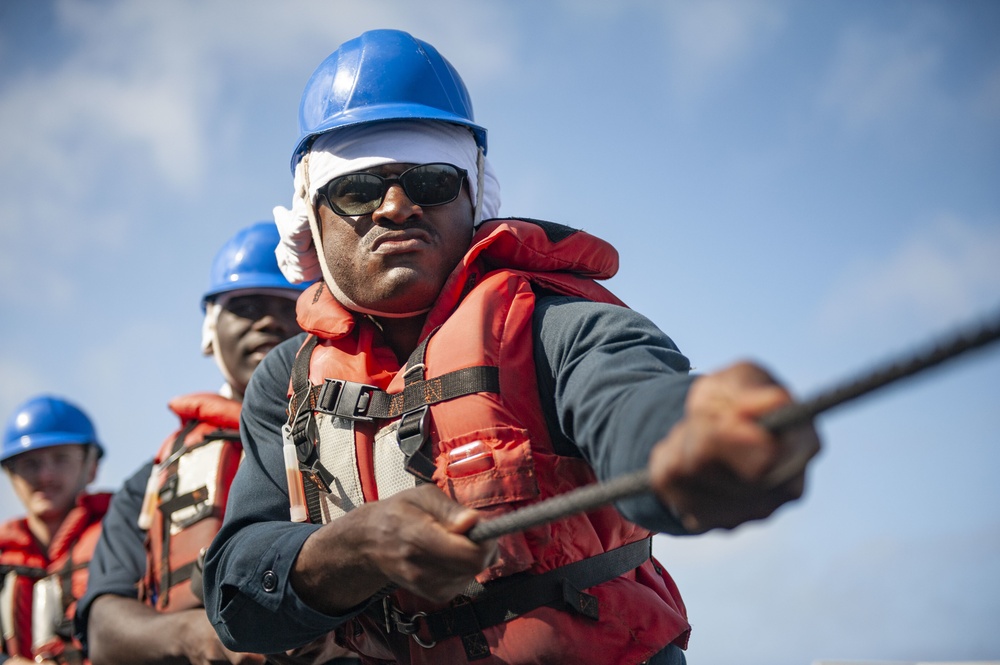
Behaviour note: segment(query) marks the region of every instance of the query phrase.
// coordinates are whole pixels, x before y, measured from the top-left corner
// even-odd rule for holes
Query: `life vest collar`
[[[435,321],[451,312],[468,290],[478,282],[483,274],[497,267],[534,272],[564,272],[598,280],[610,279],[618,270],[618,254],[612,245],[583,231],[562,225],[538,220],[506,218],[487,220],[476,229],[467,252],[446,281],[429,321]],[[338,339],[349,335],[356,326],[355,315],[336,300],[323,283],[319,282],[308,289],[299,297],[297,304],[297,320],[303,330],[327,339]]]
[[[210,393],[204,392],[185,395],[175,398],[169,402],[168,406],[183,422],[196,421],[204,422],[220,428],[238,429],[241,406],[240,402],[216,393]]]

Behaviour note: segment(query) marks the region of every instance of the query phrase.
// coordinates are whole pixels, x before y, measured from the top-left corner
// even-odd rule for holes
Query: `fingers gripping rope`
[[[772,411],[761,418],[760,424],[774,434],[805,423],[821,413],[945,362],[969,351],[980,348],[1000,339],[1000,313],[983,323],[962,329],[909,356],[879,366],[803,401]],[[651,491],[650,477],[647,468],[605,482],[586,486],[475,525],[467,534],[472,541],[480,542],[602,507],[614,502]]]

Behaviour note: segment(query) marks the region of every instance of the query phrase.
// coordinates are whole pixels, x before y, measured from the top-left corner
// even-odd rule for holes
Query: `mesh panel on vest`
[[[405,470],[405,456],[398,444],[396,435],[399,424],[398,419],[382,429],[376,434],[374,453],[374,471],[380,499],[388,497],[403,490],[415,487],[417,483],[417,478]]]
[[[331,487],[331,494],[319,493],[322,499],[321,506],[324,524],[339,517],[362,504],[364,500],[361,483],[355,458],[355,437],[353,423],[346,419],[318,413],[315,416],[319,437],[322,444],[318,449],[320,461],[338,481]]]

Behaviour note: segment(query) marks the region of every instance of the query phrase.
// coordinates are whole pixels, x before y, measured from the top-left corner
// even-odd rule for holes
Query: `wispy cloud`
[[[709,0],[704,2],[670,2],[663,6],[664,29],[666,30],[672,82],[679,96],[690,101],[695,101],[746,62],[758,49],[769,44],[786,23],[784,2],[741,2],[737,0]]]
[[[914,4],[891,22],[878,23],[871,17],[861,18],[842,29],[826,75],[820,80],[817,96],[817,108],[835,121],[844,132],[865,137],[883,135],[905,138],[906,142],[929,136],[947,137],[950,142],[962,136],[974,147],[982,147],[983,134],[970,135],[970,128],[992,127],[994,134],[986,139],[996,141],[996,131],[1000,124],[1000,70],[995,49],[982,52],[979,57],[968,58],[959,38],[970,31],[969,23],[976,20],[969,5]]]
[[[43,391],[45,387],[42,380],[30,365],[9,355],[0,359],[0,412],[0,421],[5,423],[9,414],[30,395]]]
[[[817,324],[826,334],[837,335],[852,329],[882,330],[891,335],[901,333],[909,327],[935,328],[955,320],[964,320],[984,307],[995,306],[1000,298],[1000,222],[974,225],[953,215],[941,215],[928,224],[917,229],[890,253],[882,256],[867,256],[847,265],[820,309]]]
[[[924,33],[920,25],[898,32],[886,32],[863,26],[848,29],[842,37],[827,80],[819,95],[820,107],[840,116],[847,128],[856,131],[889,121],[898,115],[899,109],[911,109],[917,102],[924,103],[930,96],[929,89],[942,57],[937,46]]]

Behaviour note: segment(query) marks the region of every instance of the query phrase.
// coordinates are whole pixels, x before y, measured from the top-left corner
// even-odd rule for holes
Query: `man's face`
[[[436,299],[446,279],[468,249],[472,235],[473,210],[466,183],[457,199],[444,205],[424,207],[414,204],[396,182],[388,190],[380,207],[369,215],[341,216],[322,203],[318,206],[324,256],[333,279],[348,298],[362,307],[379,312],[404,313],[426,310]],[[384,177],[398,174],[415,165],[398,162],[366,170]]]
[[[226,367],[232,375],[234,389],[242,396],[245,392],[251,375],[268,351],[300,331],[295,315],[295,300],[281,296],[255,294],[229,298],[219,313],[216,328],[218,350]]]
[[[82,444],[65,444],[23,452],[7,460],[4,465],[8,471],[16,495],[27,511],[28,515],[47,521],[63,519],[74,506],[78,496],[95,477],[97,465],[96,456],[90,447]]]

